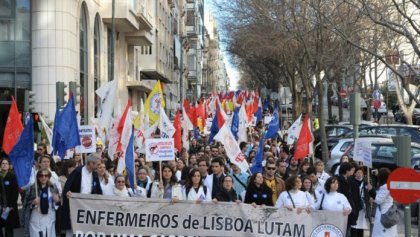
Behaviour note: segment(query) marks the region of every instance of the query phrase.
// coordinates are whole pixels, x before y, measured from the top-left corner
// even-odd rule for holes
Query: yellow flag
[[[149,114],[149,124],[153,124],[159,119],[160,113],[160,107],[164,108],[165,107],[165,103],[161,86],[160,81],[157,81],[157,82],[148,97],[145,102],[145,113]]]

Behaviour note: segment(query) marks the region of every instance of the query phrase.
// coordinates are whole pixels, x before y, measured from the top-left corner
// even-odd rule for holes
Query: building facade
[[[199,99],[202,95],[219,89],[217,80],[209,80],[209,63],[215,63],[214,57],[220,58],[219,52],[216,56],[207,54],[213,49],[209,46],[218,44],[217,40],[205,46],[204,9],[204,0],[115,0],[114,15],[115,28],[114,69],[112,74],[112,62],[111,57],[113,0],[2,0],[0,4],[0,135],[6,122],[12,96],[16,99],[19,110],[23,112],[25,91],[33,91],[35,95],[34,112],[42,113],[50,123],[55,118],[57,96],[56,82],[64,82],[66,86],[71,82],[76,82],[80,86],[79,93],[75,95],[77,103],[76,109],[83,125],[93,123],[90,119],[96,117],[101,105],[94,91],[113,79],[118,81],[117,99],[114,107],[121,110],[129,98],[133,101],[133,110],[140,110],[141,99],[145,100],[158,79],[162,82],[167,113],[172,119],[184,97],[193,101]],[[68,86],[65,90],[69,93]]]

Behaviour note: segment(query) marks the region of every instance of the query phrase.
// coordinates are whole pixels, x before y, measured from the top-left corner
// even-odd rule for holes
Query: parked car
[[[359,126],[359,127],[372,126],[378,125],[378,123],[370,121],[365,120],[361,120]],[[353,125],[348,121],[344,122],[339,122],[339,125]]]
[[[417,154],[413,156],[411,161],[411,165],[413,169],[418,170],[416,171],[420,172],[420,154]]]
[[[397,150],[391,138],[375,137],[367,137],[365,138],[360,138],[370,141],[372,145],[372,165],[374,169],[377,168],[388,167],[391,171],[398,167],[394,156]],[[351,158],[353,158],[353,151],[354,147],[352,146],[353,142],[353,139],[348,139],[346,144],[345,140],[341,145],[343,147],[338,147],[340,143],[336,144],[337,150],[338,149],[345,149],[349,148],[347,154]],[[327,162],[326,169],[334,173],[335,169],[339,164],[341,156],[332,158]],[[419,154],[420,154],[420,144],[413,142],[411,144],[411,158]],[[334,146],[333,150],[336,148]]]
[[[340,136],[349,132],[353,130],[353,127],[350,125],[326,125],[325,128],[327,134],[327,138],[334,137],[340,137]],[[314,144],[317,144],[319,141],[320,143],[320,129],[318,129],[313,132],[314,140]]]
[[[359,135],[361,136],[378,135],[386,135],[390,136],[403,135],[407,135],[411,137],[411,141],[413,142],[420,143],[420,126],[414,125],[394,124],[390,124],[388,125],[382,125],[370,126],[360,127],[359,130]],[[347,133],[340,136],[342,138],[350,138],[354,137],[352,132],[347,132]]]

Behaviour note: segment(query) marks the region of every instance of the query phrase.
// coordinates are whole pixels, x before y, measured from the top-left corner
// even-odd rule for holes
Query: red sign
[[[387,187],[390,192],[390,195],[398,202],[402,204],[410,204],[416,202],[420,197],[420,175],[414,169],[410,168],[398,168],[391,173],[388,178],[387,183]]]
[[[343,89],[340,91],[340,96],[344,99],[347,95],[346,91]]]

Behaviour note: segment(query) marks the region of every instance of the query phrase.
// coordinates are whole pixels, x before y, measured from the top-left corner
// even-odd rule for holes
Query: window
[[[99,15],[96,15],[95,19],[94,30],[94,79],[94,91],[96,91],[100,86],[100,20]],[[94,114],[98,114],[101,104],[100,106],[100,101],[95,92],[94,95],[94,109],[95,107]]]
[[[111,69],[112,65],[111,58],[111,53],[112,35],[112,30],[108,28],[107,31],[107,46],[108,44],[107,50],[108,68],[108,81],[112,81],[113,77],[111,74]]]
[[[80,86],[80,106],[79,111],[81,118],[81,124],[87,124],[88,110],[87,111],[88,99],[87,95],[88,67],[88,61],[87,54],[88,50],[87,45],[88,40],[87,33],[88,35],[87,28],[87,17],[86,13],[87,11],[85,2],[83,3],[80,14],[79,34],[80,54],[80,82],[79,80]]]

